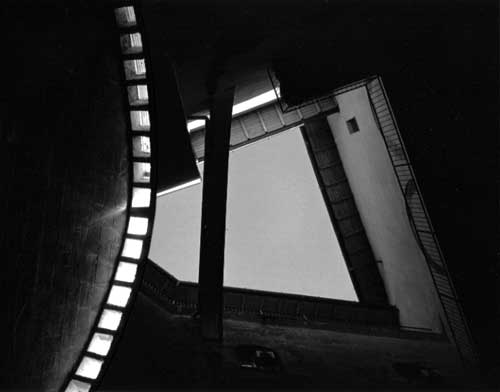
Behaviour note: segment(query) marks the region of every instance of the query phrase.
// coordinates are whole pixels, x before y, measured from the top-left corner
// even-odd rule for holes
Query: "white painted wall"
[[[328,121],[338,147],[345,170],[369,240],[376,258],[382,262],[379,266],[391,304],[397,306],[400,312],[401,324],[405,326],[428,328],[438,331],[442,328],[439,320],[440,304],[424,256],[415,239],[407,215],[403,197],[381,134],[377,127],[369,102],[365,87],[342,94],[337,99],[341,113],[329,115]],[[361,131],[350,135],[345,121],[355,116]]]
[[[357,301],[356,295],[307,152],[299,129],[295,128],[231,152],[229,159],[229,167],[224,278],[224,285],[236,287]],[[157,198],[156,213],[149,258],[180,280],[198,282],[201,215],[202,185],[198,184]]]

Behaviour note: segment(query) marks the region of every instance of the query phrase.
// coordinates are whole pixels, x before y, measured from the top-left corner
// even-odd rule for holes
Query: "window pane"
[[[84,356],[76,372],[76,376],[77,375],[91,379],[96,379],[98,376],[102,366],[103,361],[90,357]]]
[[[131,293],[131,288],[122,286],[113,285],[111,289],[109,294],[107,304],[121,307],[125,307],[127,303]]]
[[[113,339],[112,335],[100,333],[94,333],[91,341],[89,345],[88,351],[97,354],[104,356],[108,354]]]
[[[98,324],[98,328],[101,328],[110,330],[114,331],[118,329],[121,320],[122,314],[122,312],[120,311],[108,309],[104,309]]]

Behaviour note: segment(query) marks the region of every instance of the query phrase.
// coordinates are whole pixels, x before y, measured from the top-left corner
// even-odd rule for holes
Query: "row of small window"
[[[111,333],[99,332],[94,333],[87,349],[88,353],[95,354],[104,357],[108,354],[114,337],[112,333],[118,330],[123,315],[122,311],[104,307],[97,326],[101,330],[107,330]],[[118,265],[114,278],[114,283],[111,288],[106,302],[107,305],[122,308],[126,308],[132,292],[132,288],[128,286],[122,285],[122,283],[130,284],[135,281],[138,267],[137,263],[121,260]],[[75,375],[90,379],[95,379],[99,376],[104,360],[92,356],[84,355],[76,371]],[[140,260],[142,255],[143,239],[126,237],[121,256],[126,258]],[[149,222],[148,218],[137,216],[131,216],[128,223],[127,234],[140,236],[148,234],[148,228]],[[88,391],[91,385],[85,382],[73,379],[68,385],[67,392],[80,391]],[[141,205],[149,205],[150,193],[150,189],[144,188],[134,188],[140,192],[134,194],[135,198],[139,197],[143,197]],[[148,191],[146,199],[143,194],[143,191]]]
[[[122,311],[105,307],[102,312],[97,325],[99,332],[95,331],[87,348],[87,354],[83,356],[75,374],[90,380],[95,380],[99,375],[105,359],[97,357],[105,357],[109,352],[114,338],[113,333],[117,331],[120,325],[123,315]],[[120,260],[114,278],[114,282],[110,290],[107,300],[107,305],[117,308],[126,308],[133,289],[129,286],[136,278],[138,264],[132,261]],[[143,251],[143,239],[129,236],[147,236],[149,227],[149,218],[134,215],[133,211],[128,221],[127,234],[121,255],[124,258],[140,261]],[[142,52],[142,38],[140,33],[122,34],[120,40],[123,54],[133,54]],[[124,60],[125,75],[127,80],[143,79],[146,75],[145,59]],[[130,106],[148,104],[149,99],[147,85],[143,84],[127,86]],[[133,158],[149,158],[151,154],[151,145],[149,136],[133,136],[132,141]],[[151,189],[134,186],[132,190],[131,208],[149,208],[151,203]],[[116,22],[120,28],[136,26],[136,16],[132,5],[115,9]],[[150,131],[149,112],[145,110],[131,110],[131,117],[132,131]],[[151,163],[133,161],[133,183],[149,183],[151,178]],[[72,379],[67,386],[66,392],[89,392],[92,385],[88,382]]]

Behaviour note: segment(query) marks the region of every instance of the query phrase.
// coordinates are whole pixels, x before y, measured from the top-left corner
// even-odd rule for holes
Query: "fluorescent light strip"
[[[243,112],[248,111],[255,108],[263,105],[277,100],[277,96],[280,97],[280,92],[278,87],[276,90],[276,93],[274,89],[266,92],[250,99],[240,103],[233,106],[232,111],[232,115],[233,117]],[[205,120],[194,120],[187,123],[188,132],[203,127],[205,124]]]
[[[197,184],[201,183],[201,179],[199,178],[194,180],[193,180],[166,190],[157,193],[157,197],[183,189]]]

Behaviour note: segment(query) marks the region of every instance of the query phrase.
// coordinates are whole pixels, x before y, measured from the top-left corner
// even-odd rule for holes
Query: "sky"
[[[230,152],[226,229],[226,245],[224,275],[224,286],[289,293],[357,301],[355,293],[300,131],[296,128]],[[198,278],[202,183],[188,188],[162,196],[157,199],[155,223],[149,258],[180,280],[197,282]]]

